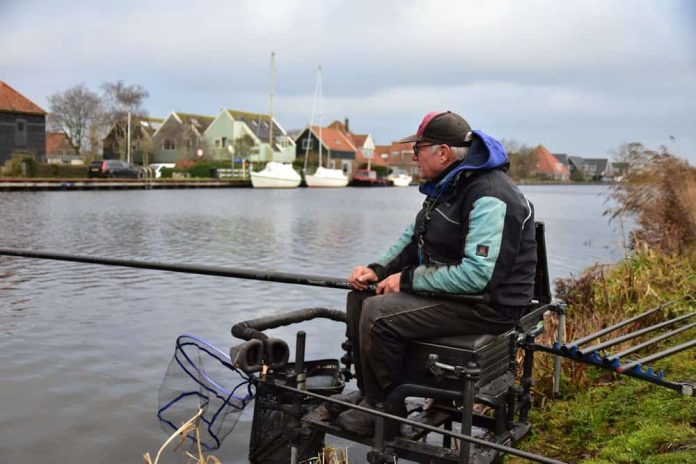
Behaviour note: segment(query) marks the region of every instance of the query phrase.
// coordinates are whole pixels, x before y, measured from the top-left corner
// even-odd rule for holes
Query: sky
[[[475,129],[529,146],[544,145],[552,152],[588,157],[610,157],[623,143],[640,142],[654,150],[662,145],[696,166],[696,2],[663,0],[492,1],[444,0],[413,1],[409,0],[311,0],[102,1],[84,0],[0,0],[0,78],[48,111],[48,96],[81,83],[98,92],[102,83],[117,81],[141,85],[150,93],[145,105],[151,116],[164,117],[173,111],[216,116],[222,108],[269,113],[273,86],[273,115],[286,130],[348,118],[352,132],[371,134],[376,144],[385,144],[414,133],[422,117],[430,111],[451,110],[463,115]],[[321,116],[313,110],[317,71],[322,66]],[[275,72],[271,72],[271,52],[275,52]]]

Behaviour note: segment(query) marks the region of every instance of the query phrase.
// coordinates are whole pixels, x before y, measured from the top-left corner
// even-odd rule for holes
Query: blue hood
[[[452,183],[462,171],[470,170],[487,170],[496,168],[508,163],[508,158],[504,148],[499,141],[479,130],[473,130],[473,139],[467,157],[462,161],[444,177],[436,183],[428,181],[420,186],[420,192],[430,196],[438,196],[449,188]]]

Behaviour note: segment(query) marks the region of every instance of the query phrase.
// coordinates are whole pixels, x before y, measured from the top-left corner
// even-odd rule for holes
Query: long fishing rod
[[[153,270],[245,279],[312,286],[349,290],[353,290],[347,280],[323,276],[269,271],[263,271],[217,266],[186,264],[177,264],[97,257],[52,252],[17,249],[0,248],[0,255],[63,261]],[[419,293],[419,295],[455,300],[465,302],[487,303],[491,298],[487,295],[462,295],[431,293]],[[370,285],[367,290],[374,292],[377,285]]]

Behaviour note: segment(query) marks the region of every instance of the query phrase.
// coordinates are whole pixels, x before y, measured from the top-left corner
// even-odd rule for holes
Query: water
[[[304,307],[342,307],[346,291],[261,282],[0,256],[0,462],[140,462],[144,451],[154,455],[166,437],[155,417],[159,385],[173,351],[175,338],[182,332],[197,335],[226,351],[234,342],[228,329],[236,322]],[[385,250],[413,218],[423,199],[416,188],[264,191],[248,189],[212,190],[0,193],[0,247],[37,249],[86,255],[167,262],[218,265],[345,278],[354,265],[368,263]],[[553,277],[568,276],[597,261],[610,262],[622,257],[621,235],[603,216],[605,186],[524,186],[523,190],[536,206],[537,218],[546,222],[550,272]],[[307,358],[339,357],[343,326],[323,320],[271,332],[288,340],[300,328],[308,332]],[[236,429],[216,454],[227,463],[244,462],[252,408],[247,408]]]

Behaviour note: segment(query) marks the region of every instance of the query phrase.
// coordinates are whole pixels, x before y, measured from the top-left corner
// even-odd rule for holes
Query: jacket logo
[[[486,257],[488,256],[489,248],[488,246],[478,244],[476,248],[476,253],[474,253],[478,256]]]

